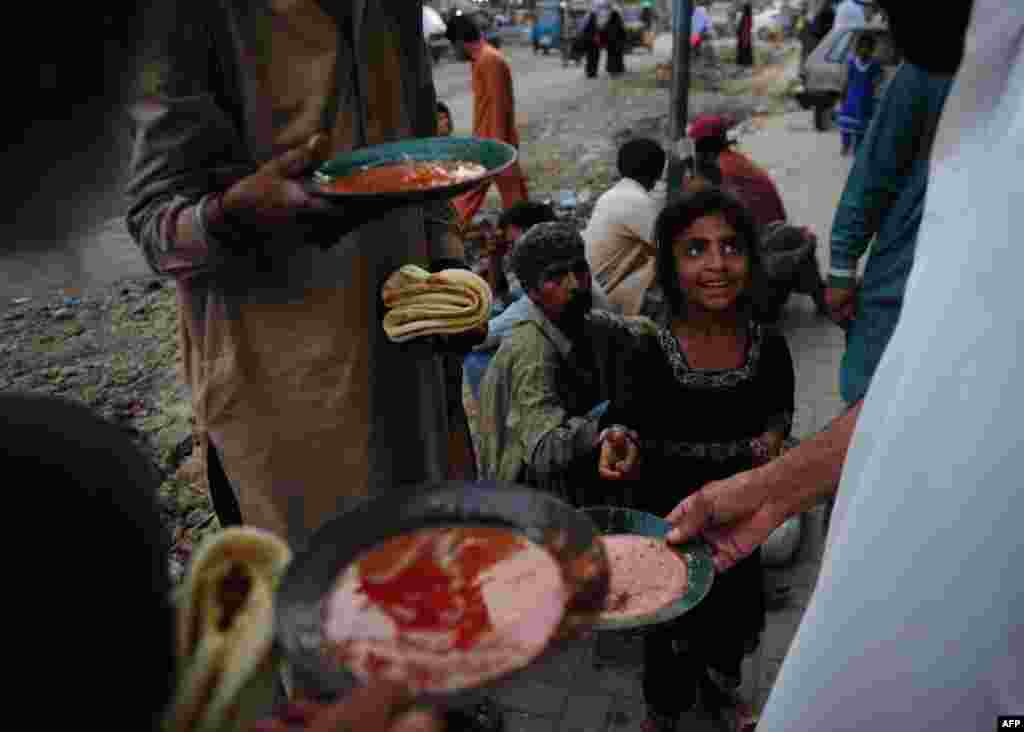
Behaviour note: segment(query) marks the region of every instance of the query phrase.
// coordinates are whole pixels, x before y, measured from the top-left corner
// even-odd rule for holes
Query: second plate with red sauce
[[[374,499],[324,524],[291,564],[279,590],[276,617],[278,640],[307,694],[333,696],[378,677],[402,681],[422,698],[444,700],[481,689],[516,674],[592,625],[607,599],[608,565],[598,529],[586,515],[551,496],[514,484],[443,482]]]

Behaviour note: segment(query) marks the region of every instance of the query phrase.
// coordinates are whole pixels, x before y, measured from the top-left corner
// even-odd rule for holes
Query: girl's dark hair
[[[674,239],[699,219],[707,215],[719,214],[736,230],[738,238],[746,252],[749,264],[749,275],[748,286],[740,299],[740,307],[753,316],[754,312],[754,293],[762,289],[764,276],[758,245],[759,239],[755,222],[749,211],[736,196],[717,187],[709,187],[697,191],[684,193],[666,206],[656,220],[655,230],[657,281],[663,292],[673,316],[685,318],[687,302],[685,293],[679,283],[679,277],[673,245]]]

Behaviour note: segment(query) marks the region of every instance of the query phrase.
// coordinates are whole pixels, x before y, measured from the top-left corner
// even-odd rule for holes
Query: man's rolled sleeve
[[[126,221],[129,232],[142,249],[151,268],[159,274],[184,278],[215,268],[229,259],[229,249],[199,225],[197,206],[207,194],[223,190],[255,169],[255,165],[249,160],[232,124],[208,94],[189,97],[151,100],[132,109],[136,124],[135,147],[130,166],[128,188],[129,206]],[[183,216],[191,216],[196,225],[188,228],[194,235],[183,239],[179,219]]]

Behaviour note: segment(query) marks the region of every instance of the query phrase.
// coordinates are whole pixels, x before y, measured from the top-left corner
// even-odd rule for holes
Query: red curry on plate
[[[568,593],[558,561],[545,549],[513,530],[489,527],[446,527],[424,529],[395,537],[364,553],[342,573],[323,607],[323,636],[327,653],[362,680],[382,677],[401,681],[420,691],[450,691],[473,687],[528,664],[542,652],[557,629],[564,614]]]
[[[481,164],[465,161],[404,161],[363,168],[349,175],[323,180],[319,185],[326,191],[337,193],[371,194],[376,193],[416,191],[452,185],[482,176],[486,173],[486,168]]]

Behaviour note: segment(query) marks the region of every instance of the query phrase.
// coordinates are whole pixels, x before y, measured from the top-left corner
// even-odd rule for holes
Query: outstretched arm
[[[712,547],[715,565],[720,571],[731,567],[766,541],[770,534],[788,518],[809,509],[835,491],[861,408],[860,401],[820,433],[767,464],[720,481],[709,483],[680,503],[667,518],[676,527],[667,535],[670,542],[678,543],[698,535],[703,536]]]

